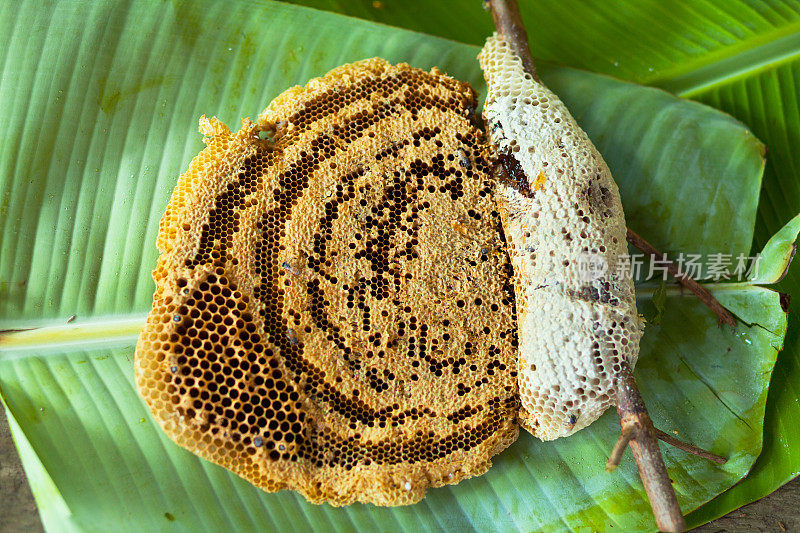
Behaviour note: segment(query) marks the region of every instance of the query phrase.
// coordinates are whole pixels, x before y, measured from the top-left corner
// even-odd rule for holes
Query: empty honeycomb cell
[[[246,120],[235,134],[215,118],[200,120],[206,146],[179,180],[160,226],[153,307],[136,349],[136,386],[166,433],[181,446],[235,472],[265,490],[295,489],[311,501],[342,505],[357,501],[394,505],[417,502],[430,487],[456,482],[489,469],[491,457],[516,440],[518,404],[514,294],[485,140],[475,125],[476,96],[470,87],[436,71],[428,72],[375,59],[340,67],[302,87],[291,88],[274,100],[254,123]]]

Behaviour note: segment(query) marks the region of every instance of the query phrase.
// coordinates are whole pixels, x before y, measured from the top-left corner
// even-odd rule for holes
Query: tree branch
[[[495,27],[498,33],[504,37],[506,41],[510,44],[515,53],[520,57],[524,70],[538,81],[538,77],[528,43],[528,36],[520,15],[519,9],[516,0],[485,0],[485,5],[488,5],[491,9]]]
[[[631,229],[627,227],[627,239],[630,244],[663,263],[665,263],[668,271],[679,283],[690,290],[717,315],[718,323],[720,326],[724,323],[732,327],[736,324],[735,319],[731,313],[721,305],[713,295],[689,276],[681,272],[679,268],[663,254]]]
[[[659,449],[655,431],[629,366],[623,363],[616,380],[617,407],[620,420],[622,433],[614,447],[607,463],[607,468],[613,469],[619,462],[626,446],[630,446],[654,514],[657,527],[663,531],[683,531],[686,526]],[[527,34],[521,19],[516,0],[485,0],[491,9],[497,32],[508,42],[520,58],[526,73],[537,79],[535,68],[528,44]]]
[[[684,531],[686,525],[679,506],[659,448],[655,430],[629,366],[623,362],[616,381],[617,408],[623,435],[628,427],[632,427],[632,437],[628,442],[633,454],[641,478],[655,517],[657,527],[662,531]]]

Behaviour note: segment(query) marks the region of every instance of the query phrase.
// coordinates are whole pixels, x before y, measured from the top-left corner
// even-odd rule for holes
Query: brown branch
[[[520,57],[524,70],[534,78],[538,80],[536,70],[529,47],[527,33],[521,18],[516,0],[484,0],[490,6],[496,30],[509,43],[516,54]]]
[[[663,263],[665,263],[668,271],[679,283],[690,290],[717,315],[718,323],[720,326],[724,323],[732,327],[736,324],[735,319],[731,313],[721,305],[717,299],[706,289],[686,274],[681,272],[677,265],[666,258],[666,254],[663,254],[631,229],[627,227],[627,239],[630,244]]]
[[[727,459],[691,444],[682,441],[657,428],[655,428],[656,437],[666,443],[693,455],[706,459],[721,465],[726,463]]]
[[[633,436],[635,428],[634,426],[630,424],[622,427],[621,434],[614,446],[607,460],[606,469],[607,472],[613,472],[619,465],[623,454]]]
[[[684,531],[686,525],[679,506],[659,448],[656,433],[630,368],[626,363],[622,363],[616,382],[616,390],[617,408],[623,433],[626,427],[633,427],[633,436],[628,443],[632,451],[641,478],[652,507],[657,527],[662,531]]]
[[[683,531],[686,526],[662,458],[655,435],[655,431],[629,367],[624,363],[617,379],[617,407],[621,425],[622,434],[614,447],[607,463],[607,467],[613,469],[619,462],[626,445],[630,446],[653,511],[658,528],[663,531]],[[521,19],[516,0],[485,0],[491,9],[497,32],[506,39],[520,58],[527,74],[537,79],[535,68],[528,44],[527,34]]]

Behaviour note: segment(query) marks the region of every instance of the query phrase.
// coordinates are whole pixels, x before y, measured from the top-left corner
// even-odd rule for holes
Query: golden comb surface
[[[516,337],[513,292],[483,135],[474,124],[475,94],[469,86],[440,74],[374,59],[340,67],[302,87],[289,88],[260,115],[258,125],[246,120],[236,134],[216,119],[200,119],[207,146],[180,178],[160,225],[154,304],[136,349],[136,386],[165,431],[177,444],[238,474],[265,490],[296,489],[311,501],[342,505],[358,501],[390,506],[418,502],[428,489],[486,472],[492,457],[517,439]],[[264,130],[273,136],[263,141],[258,134]]]

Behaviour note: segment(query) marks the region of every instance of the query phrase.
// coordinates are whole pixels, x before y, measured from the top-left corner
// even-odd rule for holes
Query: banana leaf
[[[0,181],[0,395],[47,531],[274,529],[284,531],[328,528],[335,531],[445,529],[514,530],[653,530],[653,520],[633,462],[629,457],[614,475],[604,472],[605,458],[619,431],[613,411],[571,438],[542,444],[526,434],[498,457],[486,475],[432,491],[422,503],[404,508],[314,506],[293,493],[266,494],[227,471],[178,448],[160,432],[133,387],[133,347],[151,302],[157,225],[178,175],[202,146],[195,124],[200,114],[216,115],[230,124],[257,113],[279,92],[348,61],[377,56],[427,69],[435,66],[485,92],[475,57],[478,47],[316,10],[265,1],[201,2],[19,2],[0,5],[1,114]],[[714,109],[654,89],[579,70],[548,65],[541,75],[561,95],[605,156],[619,184],[630,225],[670,252],[750,254],[764,167],[764,146],[743,124]],[[785,265],[800,223],[795,219],[765,246],[759,276],[747,281],[720,280],[708,286],[740,319],[735,329],[718,329],[714,316],[699,301],[671,286],[667,291],[661,323],[647,329],[636,374],[657,426],[730,459],[721,467],[668,447],[661,448],[685,513],[716,497],[745,476],[761,452],[768,384],[788,324],[780,293],[765,287]],[[652,306],[653,284],[643,284],[637,292],[644,313]]]

